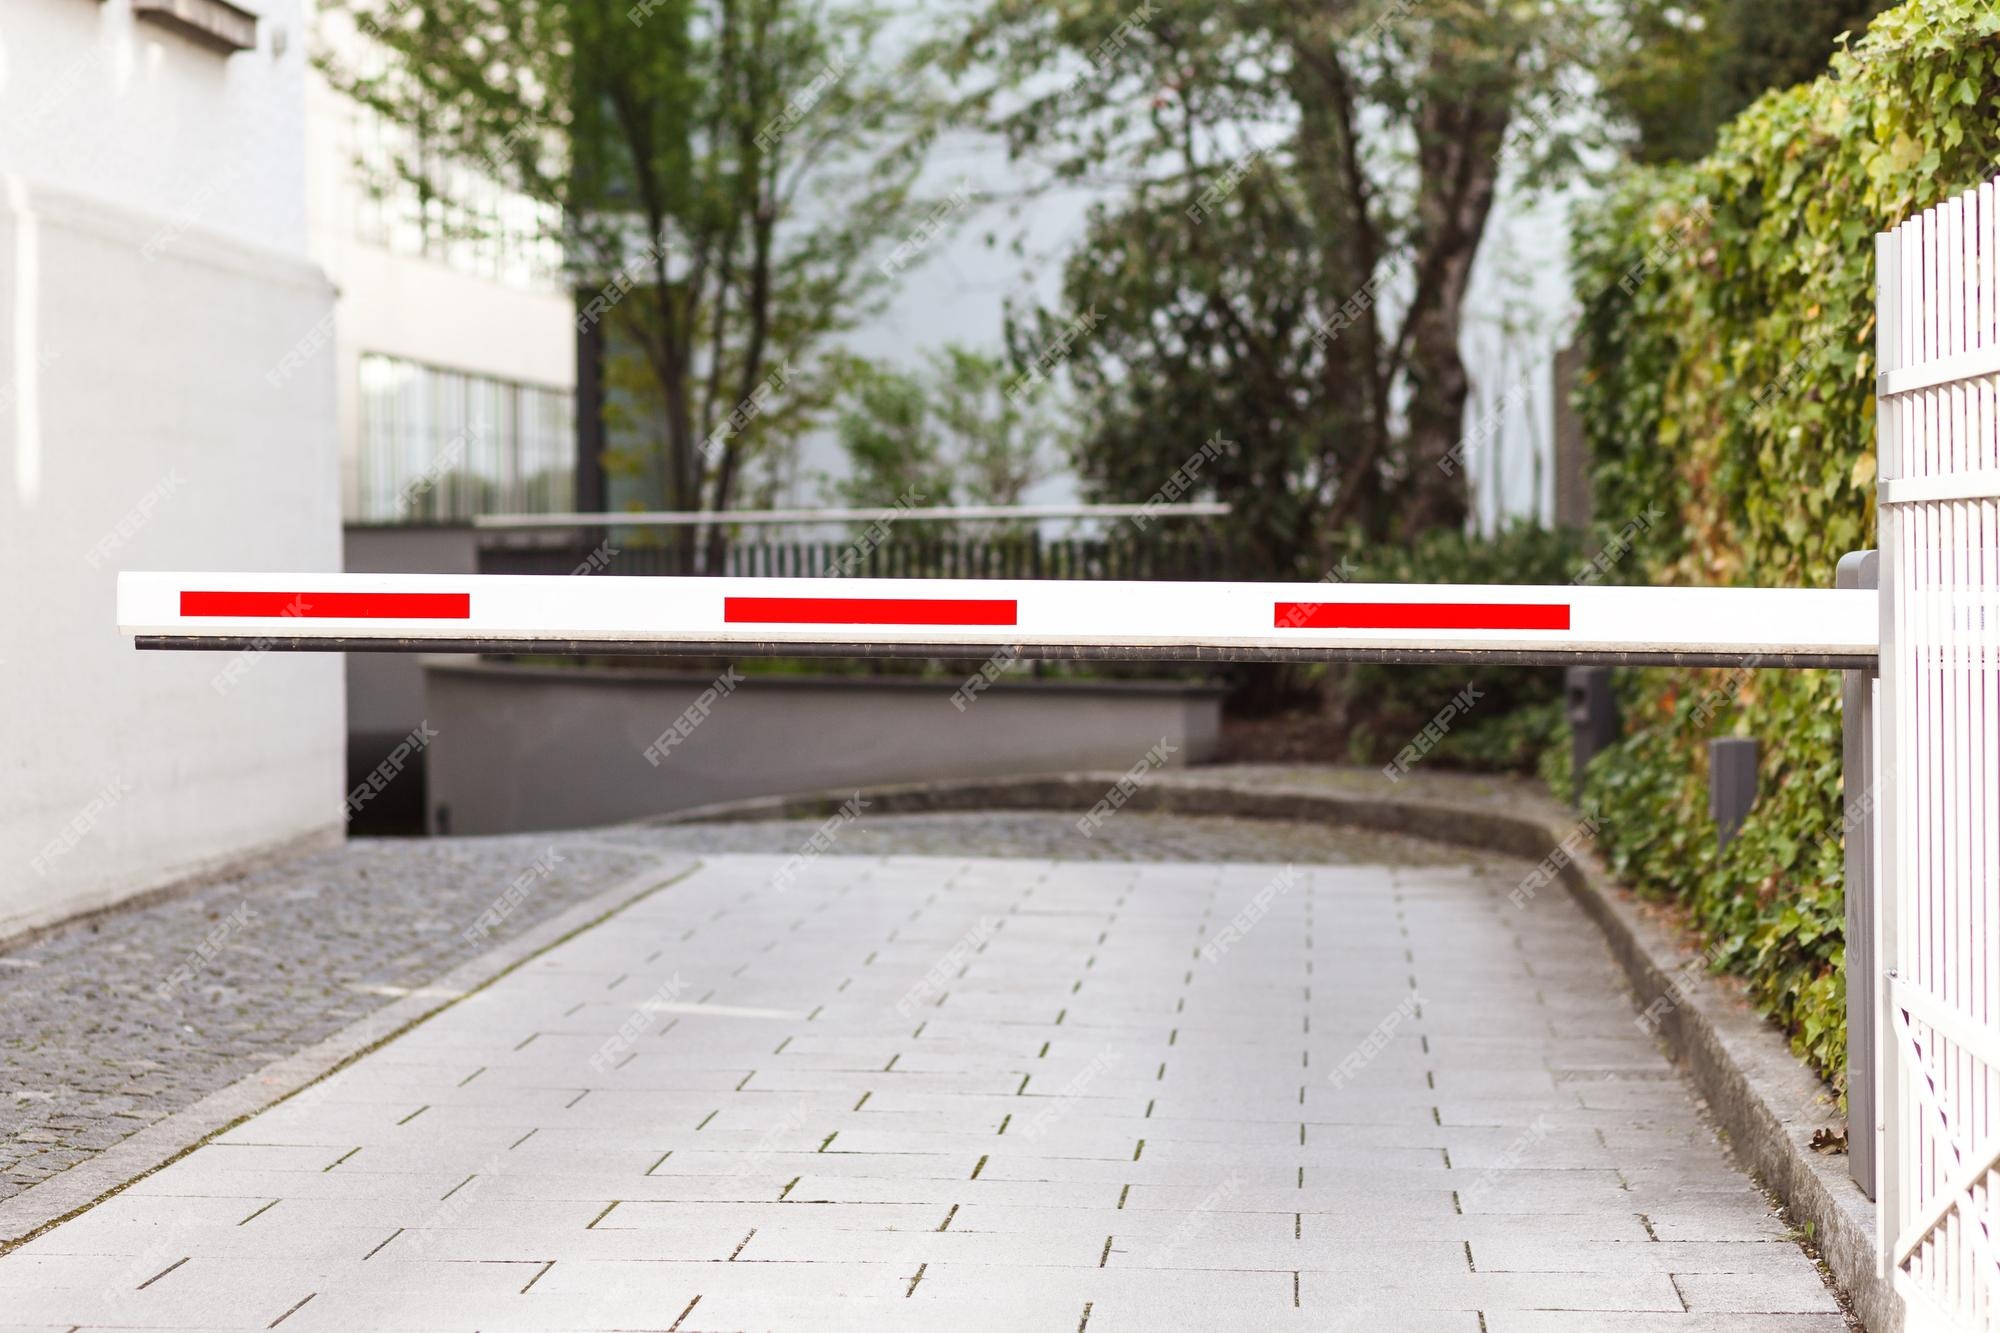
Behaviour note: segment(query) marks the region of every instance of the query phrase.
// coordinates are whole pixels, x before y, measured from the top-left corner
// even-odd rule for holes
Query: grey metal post
[[[1876,770],[1874,711],[1877,672],[1852,670],[1843,673],[1843,779],[1847,1003],[1848,1135],[1850,1175],[1871,1201],[1877,1194],[1877,1149],[1876,1064],[1878,1053],[1873,981],[1876,975],[1875,792]],[[1850,554],[1839,562],[1836,583],[1840,589],[1878,589],[1880,560],[1874,550]]]
[[[1719,847],[1726,848],[1736,835],[1755,803],[1758,792],[1758,741],[1753,738],[1719,738],[1710,741],[1710,813],[1717,827]]]
[[[1611,669],[1606,667],[1569,667],[1565,672],[1567,717],[1571,728],[1574,791],[1581,802],[1586,767],[1594,756],[1617,743],[1620,722],[1611,682]]]

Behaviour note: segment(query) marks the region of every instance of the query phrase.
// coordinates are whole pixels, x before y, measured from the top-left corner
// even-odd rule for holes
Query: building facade
[[[306,57],[299,0],[8,0],[0,9],[0,487],[0,847],[0,936],[258,853],[340,835],[343,704],[339,663],[326,656],[141,654],[115,631],[114,585],[119,569],[338,570],[340,467],[336,448],[333,290],[309,255],[304,161]]]
[[[308,249],[337,288],[337,338],[333,351],[345,569],[356,572],[475,572],[477,549],[468,521],[481,514],[568,510],[574,501],[576,353],[574,302],[565,285],[558,213],[501,187],[480,166],[432,154],[408,131],[344,95],[316,70],[308,76],[305,121]],[[413,658],[355,653],[346,659],[348,786],[351,790],[424,721],[423,677]],[[361,832],[411,831],[422,827],[425,757],[419,752],[395,787],[371,798],[354,823]],[[328,9],[314,17],[313,43],[340,69],[369,72],[381,54],[345,11]],[[428,188],[421,191],[398,166],[416,163]]]
[[[479,514],[569,508],[574,478],[575,339],[573,301],[564,283],[558,217],[551,209],[505,191],[472,165],[429,156],[409,132],[340,94],[317,71],[308,78],[306,126],[309,250],[337,287],[339,338],[335,350],[343,518],[356,526],[461,522]],[[342,13],[319,17],[314,38],[344,66],[362,66],[372,58],[367,38]],[[436,189],[427,197],[396,171],[396,163],[415,157]]]

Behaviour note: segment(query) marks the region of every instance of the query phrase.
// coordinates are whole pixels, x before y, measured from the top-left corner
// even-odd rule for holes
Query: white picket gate
[[[2000,979],[2000,612],[2000,207],[1994,183],[1907,221],[1878,240],[1879,466],[1882,638],[1877,817],[1881,883],[1875,1001],[1880,1019],[1881,1246],[1885,1269],[1906,1301],[1909,1329],[2000,1329]],[[1853,1005],[1867,1003],[1864,978],[1854,977]]]

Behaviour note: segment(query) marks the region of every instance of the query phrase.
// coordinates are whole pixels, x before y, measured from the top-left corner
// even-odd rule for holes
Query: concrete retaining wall
[[[347,712],[345,793],[352,793],[419,726],[424,717],[424,672],[417,657],[402,653],[344,653]],[[397,526],[349,525],[343,529],[343,570],[352,573],[477,573],[478,533],[470,526]],[[408,772],[360,809],[352,825],[356,835],[415,833],[423,828],[425,817],[425,754],[419,750],[408,762]]]
[[[1173,766],[1211,758],[1220,736],[1221,689],[1154,682],[1001,682],[958,709],[951,700],[961,682],[865,677],[749,677],[716,701],[682,739],[669,732],[715,681],[711,676],[641,669],[563,669],[427,657],[425,722],[434,733],[427,756],[431,832],[485,834],[593,826],[724,802],[847,786],[1132,767],[1165,739]]]

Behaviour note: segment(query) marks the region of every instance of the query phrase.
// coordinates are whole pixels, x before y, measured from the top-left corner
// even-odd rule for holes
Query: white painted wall
[[[0,170],[155,217],[168,230],[192,224],[249,244],[298,254],[305,246],[306,218],[301,155],[306,44],[300,26],[300,0],[234,0],[259,15],[258,49],[225,57],[155,24],[134,19],[129,0],[5,0],[0,5]]]
[[[264,850],[339,834],[343,713],[338,658],[268,655],[231,667],[234,655],[138,653],[115,633],[113,587],[119,568],[337,570],[340,555],[333,403],[331,288],[305,255],[302,141],[304,54],[295,29],[283,55],[273,55],[274,33],[297,20],[293,0],[261,0],[260,49],[225,57],[131,18],[128,0],[6,0],[0,23],[0,627],[0,936]]]
[[[1474,267],[1461,343],[1474,389],[1466,419],[1466,472],[1472,489],[1474,526],[1489,534],[1518,519],[1554,520],[1554,452],[1556,403],[1555,356],[1573,337],[1578,313],[1570,255],[1573,211],[1590,196],[1590,187],[1581,185],[1529,198],[1516,189],[1502,191]]]

